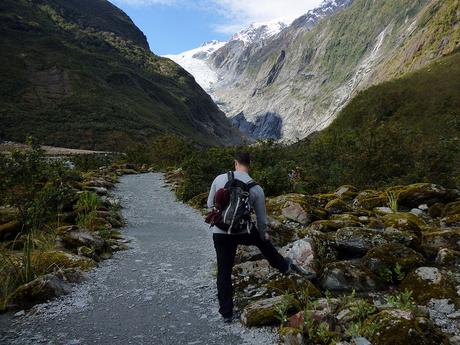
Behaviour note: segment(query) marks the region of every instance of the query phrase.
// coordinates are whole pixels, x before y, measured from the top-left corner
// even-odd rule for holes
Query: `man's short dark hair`
[[[247,152],[242,152],[240,151],[235,154],[235,160],[242,165],[249,167],[250,165],[251,160],[250,159],[250,154]]]

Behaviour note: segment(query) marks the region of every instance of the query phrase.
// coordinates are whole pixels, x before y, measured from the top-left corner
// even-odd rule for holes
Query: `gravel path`
[[[28,315],[11,319],[4,314],[0,320],[0,344],[22,345],[41,344],[65,345],[90,344],[137,344],[172,345],[227,344],[268,345],[276,343],[273,332],[269,329],[252,330],[243,328],[238,322],[228,325],[223,324],[217,312],[214,276],[214,250],[209,230],[198,213],[189,207],[175,201],[174,195],[165,187],[161,173],[124,176],[114,193],[124,204],[124,215],[128,223],[125,233],[131,240],[131,250],[117,253],[112,260],[106,261],[90,273],[88,281],[75,287],[73,293],[53,302],[36,307]]]

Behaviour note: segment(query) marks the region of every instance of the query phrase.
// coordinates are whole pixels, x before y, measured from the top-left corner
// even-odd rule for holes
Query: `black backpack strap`
[[[248,183],[247,184],[248,191],[252,188],[258,185],[258,183],[254,181],[252,181]]]
[[[227,174],[228,180],[230,182],[234,180],[234,173],[233,171],[229,171]]]

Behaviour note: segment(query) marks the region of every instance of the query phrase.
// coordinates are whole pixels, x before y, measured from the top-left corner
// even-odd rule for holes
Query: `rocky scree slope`
[[[0,59],[0,138],[22,142],[30,134],[46,144],[78,148],[109,150],[124,150],[129,145],[146,141],[150,138],[163,132],[170,132],[190,138],[202,144],[226,144],[238,142],[240,137],[211,99],[195,82],[192,76],[170,60],[159,57],[150,52],[146,38],[126,14],[105,0],[54,0],[20,1],[5,0],[0,3],[0,32],[2,52]]]
[[[300,18],[276,35],[249,43],[238,40],[232,40],[213,54],[208,61],[220,78],[210,92],[218,104],[246,134],[255,137],[267,137],[289,139],[300,139],[329,125],[340,111],[357,92],[377,83],[397,77],[421,67],[432,61],[457,49],[460,44],[460,5],[458,0],[422,0],[412,1],[392,0],[388,1],[343,0],[339,1],[325,1],[322,6]]]
[[[239,247],[233,274],[238,307],[243,310],[241,320],[249,327],[280,324],[280,339],[282,344],[369,344],[385,345],[422,344],[456,344],[460,335],[460,254],[458,250],[460,241],[460,191],[428,183],[419,183],[405,186],[395,186],[379,190],[361,190],[349,185],[340,186],[335,192],[324,194],[287,194],[267,199],[267,210],[269,214],[269,233],[282,254],[292,258],[315,278],[308,280],[295,274],[285,277],[270,267],[256,247]],[[206,195],[195,205],[205,208]],[[175,182],[174,172],[167,177]]]

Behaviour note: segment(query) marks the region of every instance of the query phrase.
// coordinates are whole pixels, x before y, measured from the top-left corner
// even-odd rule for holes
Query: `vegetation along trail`
[[[100,267],[89,273],[87,282],[77,286],[71,294],[65,297],[35,308],[31,314],[0,322],[0,344],[64,344],[156,344],[185,344],[274,344],[272,331],[266,329],[252,330],[244,329],[237,323],[226,325],[219,318],[216,306],[213,261],[214,252],[211,236],[198,213],[186,205],[176,202],[174,195],[165,185],[161,174],[145,174],[124,176],[114,193],[122,202],[127,223],[126,233],[132,241],[131,250],[117,253],[113,259],[102,263]]]

